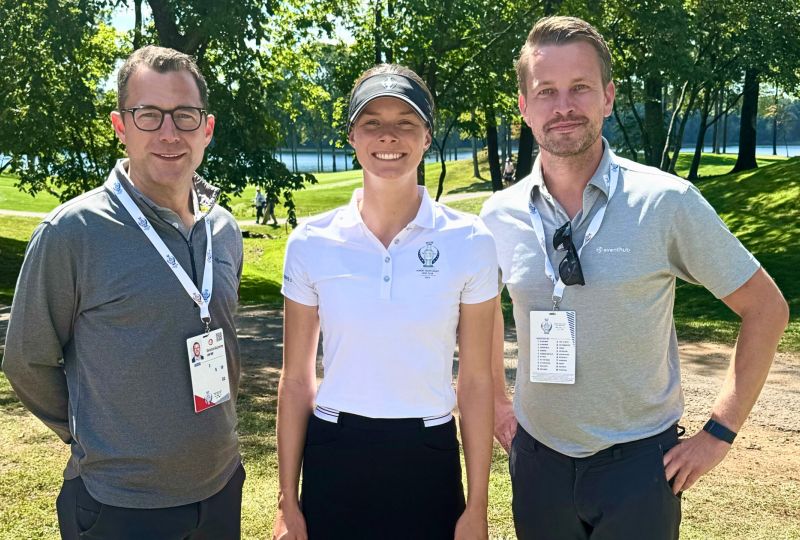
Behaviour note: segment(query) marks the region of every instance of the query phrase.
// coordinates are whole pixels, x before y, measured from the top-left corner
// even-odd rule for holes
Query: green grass
[[[10,304],[12,299],[17,278],[23,259],[26,246],[35,227],[41,220],[37,218],[32,218],[0,215],[0,254],[0,304]]]
[[[715,177],[699,181],[698,187],[734,233],[757,258],[775,280],[789,303],[792,317],[789,327],[781,342],[781,350],[800,351],[800,283],[797,277],[797,270],[800,266],[800,169],[800,157],[777,162],[770,166],[733,175]],[[675,318],[679,337],[690,340],[705,339],[732,344],[738,331],[738,318],[723,303],[716,300],[705,289],[679,281],[676,293]]]
[[[15,175],[0,174],[0,209],[5,209],[38,212],[48,212],[60,203],[56,197],[48,193],[39,193],[35,198],[27,193],[20,191],[15,185],[18,179]]]

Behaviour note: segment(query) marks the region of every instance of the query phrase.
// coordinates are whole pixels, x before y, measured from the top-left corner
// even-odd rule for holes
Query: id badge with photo
[[[223,329],[216,329],[208,333],[192,337],[186,341],[187,345],[188,359],[194,398],[194,409],[197,413],[229,400],[231,396]]]
[[[574,384],[576,369],[576,315],[574,311],[530,311],[530,381],[540,383]]]

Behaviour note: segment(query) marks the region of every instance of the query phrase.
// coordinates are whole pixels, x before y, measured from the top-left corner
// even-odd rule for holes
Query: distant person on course
[[[504,165],[503,176],[503,180],[505,187],[513,183],[515,170],[513,163],[511,158],[507,158]]]
[[[24,259],[13,302],[2,368],[23,404],[72,448],[56,506],[63,539],[239,539],[241,495],[245,475],[238,450],[236,404],[240,366],[234,319],[243,258],[241,234],[232,215],[216,203],[219,191],[195,173],[214,132],[214,117],[207,112],[207,85],[192,58],[175,50],[149,46],[135,51],[120,68],[118,78],[118,110],[111,113],[111,124],[129,156],[116,164],[105,184],[56,208],[34,231]],[[204,363],[192,363],[196,342],[206,347]]]
[[[727,228],[691,182],[614,155],[601,133],[604,118],[611,114],[615,95],[610,54],[604,40],[590,24],[572,17],[552,17],[539,20],[532,29],[517,61],[520,110],[541,148],[531,174],[507,190],[496,193],[485,203],[481,215],[495,236],[502,279],[511,297],[520,350],[513,405],[506,396],[503,357],[503,320],[498,301],[494,336],[495,436],[509,453],[515,527],[519,539],[677,539],[681,515],[680,494],[724,459],[761,390],[789,315],[787,305],[772,279]],[[676,278],[702,285],[742,318],[739,338],[725,381],[704,428],[680,441],[677,424],[683,412],[678,349],[673,316]]]
[[[487,539],[488,478],[492,444],[492,405],[490,359],[493,310],[497,289],[497,266],[493,239],[477,216],[460,213],[431,200],[424,188],[417,185],[417,168],[432,140],[433,100],[420,76],[405,67],[384,64],[365,71],[353,86],[348,115],[348,136],[363,169],[363,188],[357,189],[348,205],[306,221],[292,233],[287,246],[282,290],[285,297],[284,364],[280,382],[277,425],[280,491],[273,537],[281,539]],[[452,412],[457,396],[468,483],[468,498],[464,498],[456,427]],[[317,391],[315,368],[320,327],[323,338],[324,379]],[[452,387],[453,352],[457,340],[460,347],[457,392]],[[297,491],[302,466],[302,490]]]
[[[256,194],[254,198],[254,205],[256,209],[256,219],[254,223],[259,224],[260,221],[262,224],[266,224],[266,219],[264,216],[264,212],[267,205],[267,200],[264,194],[262,193],[260,188],[256,188]]]

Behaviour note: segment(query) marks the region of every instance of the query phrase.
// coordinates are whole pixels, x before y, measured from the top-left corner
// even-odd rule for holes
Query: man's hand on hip
[[[663,460],[667,479],[673,481],[672,488],[674,495],[691,488],[700,477],[708,472],[721,462],[731,448],[730,444],[714,437],[705,431],[701,430],[693,436],[675,446],[666,453]]]

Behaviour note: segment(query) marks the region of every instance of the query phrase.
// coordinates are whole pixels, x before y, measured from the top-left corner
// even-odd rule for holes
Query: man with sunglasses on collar
[[[506,395],[503,359],[503,318],[498,304],[494,333],[495,436],[510,455],[515,527],[520,539],[677,539],[680,525],[680,494],[723,459],[760,393],[781,335],[788,321],[788,307],[776,285],[689,182],[655,169],[615,156],[601,135],[604,118],[611,114],[616,90],[611,79],[611,57],[603,38],[587,22],[571,17],[549,17],[536,22],[516,62],[520,89],[519,108],[542,149],[531,174],[514,186],[494,195],[485,204],[481,215],[495,237],[502,280],[511,296],[519,346],[519,356],[513,406]],[[676,278],[703,285],[742,318],[737,346],[725,381],[704,429],[680,441],[677,425],[683,410],[677,342],[672,313]]]
[[[244,476],[238,446],[235,406],[240,367],[234,322],[243,257],[241,234],[231,214],[216,204],[219,191],[195,173],[213,136],[215,118],[209,114],[206,82],[192,58],[175,50],[151,46],[135,51],[120,68],[118,79],[118,109],[110,115],[115,133],[126,148],[128,159],[120,160],[103,185],[51,211],[34,232],[26,252],[11,309],[3,369],[23,404],[71,447],[56,505],[61,535],[63,539],[237,539],[240,535],[240,508]]]

